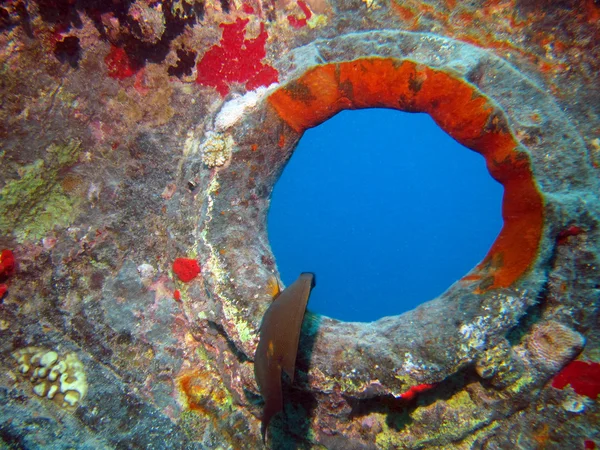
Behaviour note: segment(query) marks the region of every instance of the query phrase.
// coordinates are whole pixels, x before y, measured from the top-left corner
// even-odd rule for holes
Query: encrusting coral
[[[46,151],[46,159],[38,159],[32,163],[21,168],[21,178],[7,182],[0,191],[0,234],[13,234],[19,243],[29,239],[40,239],[56,226],[66,226],[70,224],[76,214],[76,208],[77,200],[66,193],[60,182],[63,170],[77,162],[80,151],[80,142],[73,140],[64,145],[51,145]]]
[[[18,370],[20,374],[29,379],[33,386],[33,391],[37,396],[49,399],[66,408],[73,408],[78,406],[86,395],[88,388],[87,378],[83,365],[74,352],[61,356],[55,351],[37,347],[27,347],[16,351],[12,355],[19,365]]]
[[[225,136],[219,133],[209,132],[206,135],[206,139],[202,146],[202,161],[210,168],[223,165],[228,161],[231,156],[234,143],[233,138],[229,135]]]

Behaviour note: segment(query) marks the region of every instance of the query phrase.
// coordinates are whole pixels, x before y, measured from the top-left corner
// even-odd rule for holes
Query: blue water
[[[501,201],[503,189],[488,173],[482,156],[459,144],[437,126],[429,116],[384,109],[371,109],[358,111],[345,111],[305,133],[274,189],[268,220],[269,239],[284,283],[289,286],[302,271],[316,272],[317,283],[308,306],[308,310],[345,321],[372,321],[384,316],[400,314],[436,297],[483,259],[501,229]]]

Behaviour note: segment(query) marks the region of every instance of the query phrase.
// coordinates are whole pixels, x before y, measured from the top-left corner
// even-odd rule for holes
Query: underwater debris
[[[55,351],[37,347],[27,347],[16,351],[12,355],[19,365],[18,372],[29,380],[33,387],[33,391],[37,396],[46,398],[65,408],[75,408],[81,403],[88,390],[87,378],[83,365],[74,352],[61,356]]]
[[[283,121],[298,133],[318,125],[344,109],[375,107],[391,108],[406,111],[428,113],[440,127],[457,141],[485,157],[490,174],[504,186],[503,212],[504,226],[487,255],[477,268],[487,276],[480,286],[480,292],[511,285],[527,271],[536,257],[542,234],[543,212],[541,196],[535,184],[527,155],[519,153],[515,139],[500,126],[488,131],[488,122],[495,117],[493,106],[468,83],[445,72],[406,61],[377,58],[362,58],[357,60],[317,66],[308,70],[299,78],[278,89],[268,97],[268,101]]]
[[[541,2],[456,2],[305,0],[313,15],[298,32],[286,16],[304,17],[295,0],[277,2],[241,1],[110,2],[33,0],[1,4],[3,74],[0,164],[5,170],[0,190],[28,174],[36,160],[43,159],[46,172],[26,179],[45,187],[10,209],[0,198],[0,246],[18,246],[19,279],[1,309],[0,326],[15,349],[50,338],[49,348],[81,348],[87,372],[107,367],[103,379],[94,378],[101,403],[85,397],[74,421],[35,394],[29,403],[6,376],[0,390],[10,396],[2,409],[2,436],[29,448],[32,437],[47,447],[127,448],[161,446],[172,448],[260,448],[252,361],[257,342],[255,331],[276,284],[267,283],[279,270],[269,249],[264,220],[271,190],[300,136],[263,100],[224,121],[236,147],[217,170],[204,165],[196,151],[198,134],[208,131],[221,132],[216,120],[222,100],[216,88],[173,78],[181,73],[196,80],[196,65],[225,32],[218,24],[250,19],[239,35],[239,49],[260,34],[261,20],[268,35],[264,59],[251,59],[276,68],[279,79],[291,86],[297,98],[321,98],[297,115],[308,119],[329,108],[385,107],[394,101],[412,112],[425,105],[455,136],[472,129],[483,131],[486,139],[472,135],[472,145],[487,144],[486,163],[506,184],[507,230],[484,267],[472,270],[477,282],[460,284],[417,311],[364,326],[316,318],[304,321],[295,384],[283,427],[271,426],[269,438],[273,447],[368,448],[510,448],[515,441],[530,449],[539,445],[582,449],[585,440],[597,440],[596,402],[573,392],[556,390],[546,381],[556,374],[525,363],[525,373],[508,389],[496,389],[493,363],[500,355],[481,355],[516,327],[515,336],[541,318],[525,308],[544,301],[541,311],[590,337],[585,357],[597,360],[597,332],[598,204],[597,200],[598,116],[594,113],[598,66],[598,6],[588,0],[578,8],[561,1],[549,8]],[[161,275],[155,296],[147,291],[134,269],[142,261],[171,266],[176,255],[165,261],[174,248],[194,248],[212,270],[207,284],[195,279],[188,285]],[[78,167],[51,171],[43,148],[58,137],[79,139],[85,152]],[[55,42],[68,34],[79,37],[83,54],[77,70],[57,61]],[[134,2],[144,8],[163,8],[157,36],[136,28],[145,25],[131,16]],[[396,398],[384,406],[379,399],[434,380],[444,384],[411,404]],[[141,69],[121,82],[109,77],[103,61],[112,44],[125,50],[127,63],[114,65],[117,77]],[[176,401],[177,374],[199,369],[188,386],[191,411]],[[480,317],[489,318],[481,326],[481,345],[465,347],[459,331]],[[585,228],[585,234],[566,238],[567,245],[555,251],[557,234],[572,223]],[[245,81],[224,80],[229,95],[243,93]],[[303,85],[299,76],[316,67],[323,78]],[[516,358],[529,358],[526,335],[514,349]],[[366,173],[355,182],[368,189],[381,180]],[[312,20],[327,11],[328,27],[309,29]],[[161,193],[168,183],[189,182],[190,189]],[[63,217],[77,218],[76,228],[55,227]],[[175,285],[186,300],[185,309],[171,299]],[[378,380],[377,397],[363,399],[372,380]],[[564,397],[590,405],[579,414],[579,403],[563,409]],[[472,369],[483,356],[490,359],[479,367],[485,380],[478,379]],[[107,234],[97,246],[93,231],[106,226]],[[418,70],[403,72],[403,57],[415,63]],[[347,63],[362,58],[379,60],[371,66]],[[68,189],[76,177],[85,186],[78,192]],[[39,235],[31,216],[47,222]],[[538,208],[533,187],[540,189],[543,208]],[[448,77],[462,81],[463,89],[453,89]],[[347,398],[357,398],[357,409],[349,412]],[[506,294],[520,298],[512,304],[498,299]],[[22,219],[2,228],[13,212]],[[534,430],[546,423],[549,433]],[[65,197],[73,207],[59,207]],[[91,196],[82,195],[89,181]],[[119,272],[126,257],[129,269]]]
[[[256,350],[254,367],[255,377],[261,394],[265,402],[261,426],[261,432],[264,443],[266,436],[266,432],[272,417],[283,409],[283,402],[281,382],[282,370],[286,373],[292,384],[294,379],[295,365],[301,328],[306,308],[311,291],[315,285],[315,278],[313,273],[302,273],[296,281],[289,286],[277,296],[264,315],[260,330],[260,339]]]
[[[189,282],[195,278],[200,272],[200,267],[198,261],[194,259],[186,258],[176,258],[173,264],[173,271],[182,282]]]

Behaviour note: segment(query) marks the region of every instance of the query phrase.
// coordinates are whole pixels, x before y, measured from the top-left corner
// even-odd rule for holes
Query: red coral
[[[596,445],[594,441],[590,440],[585,440],[584,443],[584,449],[588,450],[592,450],[596,448]]]
[[[307,21],[312,17],[312,13],[305,2],[301,0],[298,0],[297,3],[300,8],[303,12],[305,17],[301,18],[296,17],[288,14],[287,18],[291,26],[295,28],[301,28],[307,25]]]
[[[121,80],[133,76],[137,71],[137,69],[127,54],[124,49],[112,45],[109,53],[105,58],[105,62],[108,68],[108,75],[109,77]]]
[[[409,401],[415,398],[417,394],[428,390],[435,386],[435,384],[421,384],[419,385],[413,386],[407,391],[400,395],[401,399]]]
[[[0,253],[0,280],[5,280],[12,276],[15,272],[16,266],[13,251],[6,249]]]
[[[245,39],[246,26],[250,20],[243,20],[238,18],[235,23],[219,25],[223,30],[222,37],[219,44],[214,46],[206,52],[197,65],[197,83],[202,85],[215,87],[221,96],[226,96],[232,83],[245,83],[245,87],[250,90],[256,89],[260,86],[267,86],[278,81],[278,72],[272,67],[264,64],[260,61],[266,56],[265,45],[268,35],[262,22],[259,35],[254,39]]]
[[[181,300],[181,293],[177,288],[173,293],[173,297],[175,301],[180,302]]]
[[[5,284],[0,284],[0,300],[2,299],[8,290],[8,286]]]
[[[553,388],[562,389],[569,383],[576,393],[580,395],[585,395],[595,400],[600,393],[600,364],[593,362],[588,363],[583,361],[575,360],[562,369],[554,378],[552,382]]]
[[[193,259],[183,258],[176,258],[173,264],[173,271],[182,282],[188,282],[195,278],[200,272],[200,267],[197,260]]]

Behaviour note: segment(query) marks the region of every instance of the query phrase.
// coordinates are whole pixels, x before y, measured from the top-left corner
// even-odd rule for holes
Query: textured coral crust
[[[188,282],[194,279],[200,272],[200,267],[197,260],[193,259],[183,258],[176,258],[173,264],[173,271],[182,282]]]
[[[396,109],[409,112],[424,112],[429,114],[439,126],[460,143],[484,156],[491,175],[504,186],[503,213],[504,227],[483,262],[477,267],[481,290],[509,286],[529,268],[537,253],[543,222],[541,197],[535,185],[527,156],[517,151],[517,144],[511,134],[502,125],[489,102],[470,84],[441,71],[409,61],[377,58],[366,58],[348,62],[318,66],[308,71],[300,78],[275,91],[269,98],[269,102],[283,120],[296,131],[300,133],[325,121],[342,110],[379,107]]]
[[[572,362],[561,370],[552,381],[552,386],[558,389],[562,389],[569,384],[577,394],[586,396],[595,400],[600,393],[600,364],[593,362],[588,363],[577,360]]]

